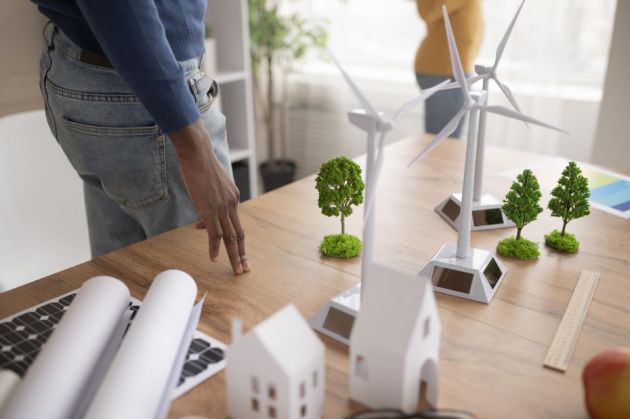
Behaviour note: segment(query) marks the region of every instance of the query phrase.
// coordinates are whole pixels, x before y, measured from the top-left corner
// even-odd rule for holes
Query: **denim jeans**
[[[85,202],[92,256],[95,257],[197,220],[198,216],[180,175],[176,152],[168,138],[159,128],[116,70],[84,63],[79,60],[81,50],[53,25],[49,24],[44,31],[44,48],[40,62],[40,86],[44,99],[47,122],[54,136],[83,182]],[[232,175],[225,126],[225,117],[212,106],[208,94],[212,81],[199,70],[199,59],[180,62],[187,79],[195,76],[199,79],[195,85],[194,97],[210,136],[215,155],[230,175]]]
[[[425,101],[425,131],[428,133],[437,134],[464,105],[464,98],[460,89],[451,89],[438,92]],[[416,73],[416,79],[421,89],[426,89],[434,86],[445,80],[448,80],[452,77],[448,76],[421,74]],[[462,118],[457,128],[450,137],[459,138],[466,118]]]

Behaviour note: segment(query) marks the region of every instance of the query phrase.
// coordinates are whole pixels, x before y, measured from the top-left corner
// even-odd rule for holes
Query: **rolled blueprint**
[[[93,401],[86,414],[85,419],[152,419],[160,417],[163,412],[164,402],[173,379],[174,368],[181,358],[181,348],[187,349],[186,335],[190,341],[190,327],[197,290],[194,280],[185,272],[170,270],[161,273],[155,278],[144,299],[142,306],[134,320]]]
[[[128,288],[120,281],[112,277],[101,276],[85,281],[74,300],[37,357],[0,411],[0,417],[15,419],[32,419],[36,418],[57,419],[71,419],[81,417],[86,406],[85,402],[91,398],[122,337],[125,324],[124,317],[130,298]]]
[[[19,382],[20,378],[16,373],[10,370],[0,370],[0,411],[2,407],[8,399],[10,395]]]

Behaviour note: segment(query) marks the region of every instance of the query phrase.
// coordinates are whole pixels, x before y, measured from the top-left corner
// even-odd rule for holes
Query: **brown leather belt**
[[[111,68],[113,69],[114,67],[108,59],[103,55],[99,54],[89,51],[85,50],[81,50],[80,57],[79,55],[79,60],[84,63],[100,67]]]

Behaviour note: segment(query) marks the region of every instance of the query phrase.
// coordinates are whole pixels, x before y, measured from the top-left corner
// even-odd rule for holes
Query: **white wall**
[[[89,246],[81,182],[48,129],[43,111],[33,111],[0,118],[0,190],[2,194],[0,200],[0,291],[5,291],[14,287],[85,261],[89,259]]]
[[[599,122],[592,157],[593,162],[626,171],[630,170],[630,142],[628,135],[630,120],[630,30],[630,1],[622,0],[617,2],[617,7],[608,67],[599,117]]]
[[[46,20],[38,11],[34,4],[29,1],[19,0],[1,0],[0,6],[0,116],[11,114],[16,112],[41,108],[41,96],[38,85],[38,62],[42,44],[42,29]]]

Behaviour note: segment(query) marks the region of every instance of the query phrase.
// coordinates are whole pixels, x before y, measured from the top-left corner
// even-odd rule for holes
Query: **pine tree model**
[[[543,210],[539,203],[542,195],[540,189],[538,181],[530,169],[525,169],[522,174],[518,175],[517,179],[512,185],[503,202],[502,210],[507,217],[516,224],[517,232],[516,237],[508,237],[497,244],[497,252],[504,256],[515,257],[519,259],[530,259],[538,257],[540,253],[536,243],[522,237],[522,231],[524,226],[537,219],[537,217]]]
[[[590,214],[589,200],[590,194],[588,183],[588,179],[583,175],[581,170],[573,160],[564,169],[557,185],[551,193],[552,197],[548,203],[548,207],[552,212],[551,216],[563,218],[563,225],[561,231],[555,230],[545,236],[545,243],[549,246],[562,251],[573,253],[577,251],[579,247],[579,242],[574,235],[566,232],[567,224],[572,220],[583,217]]]

